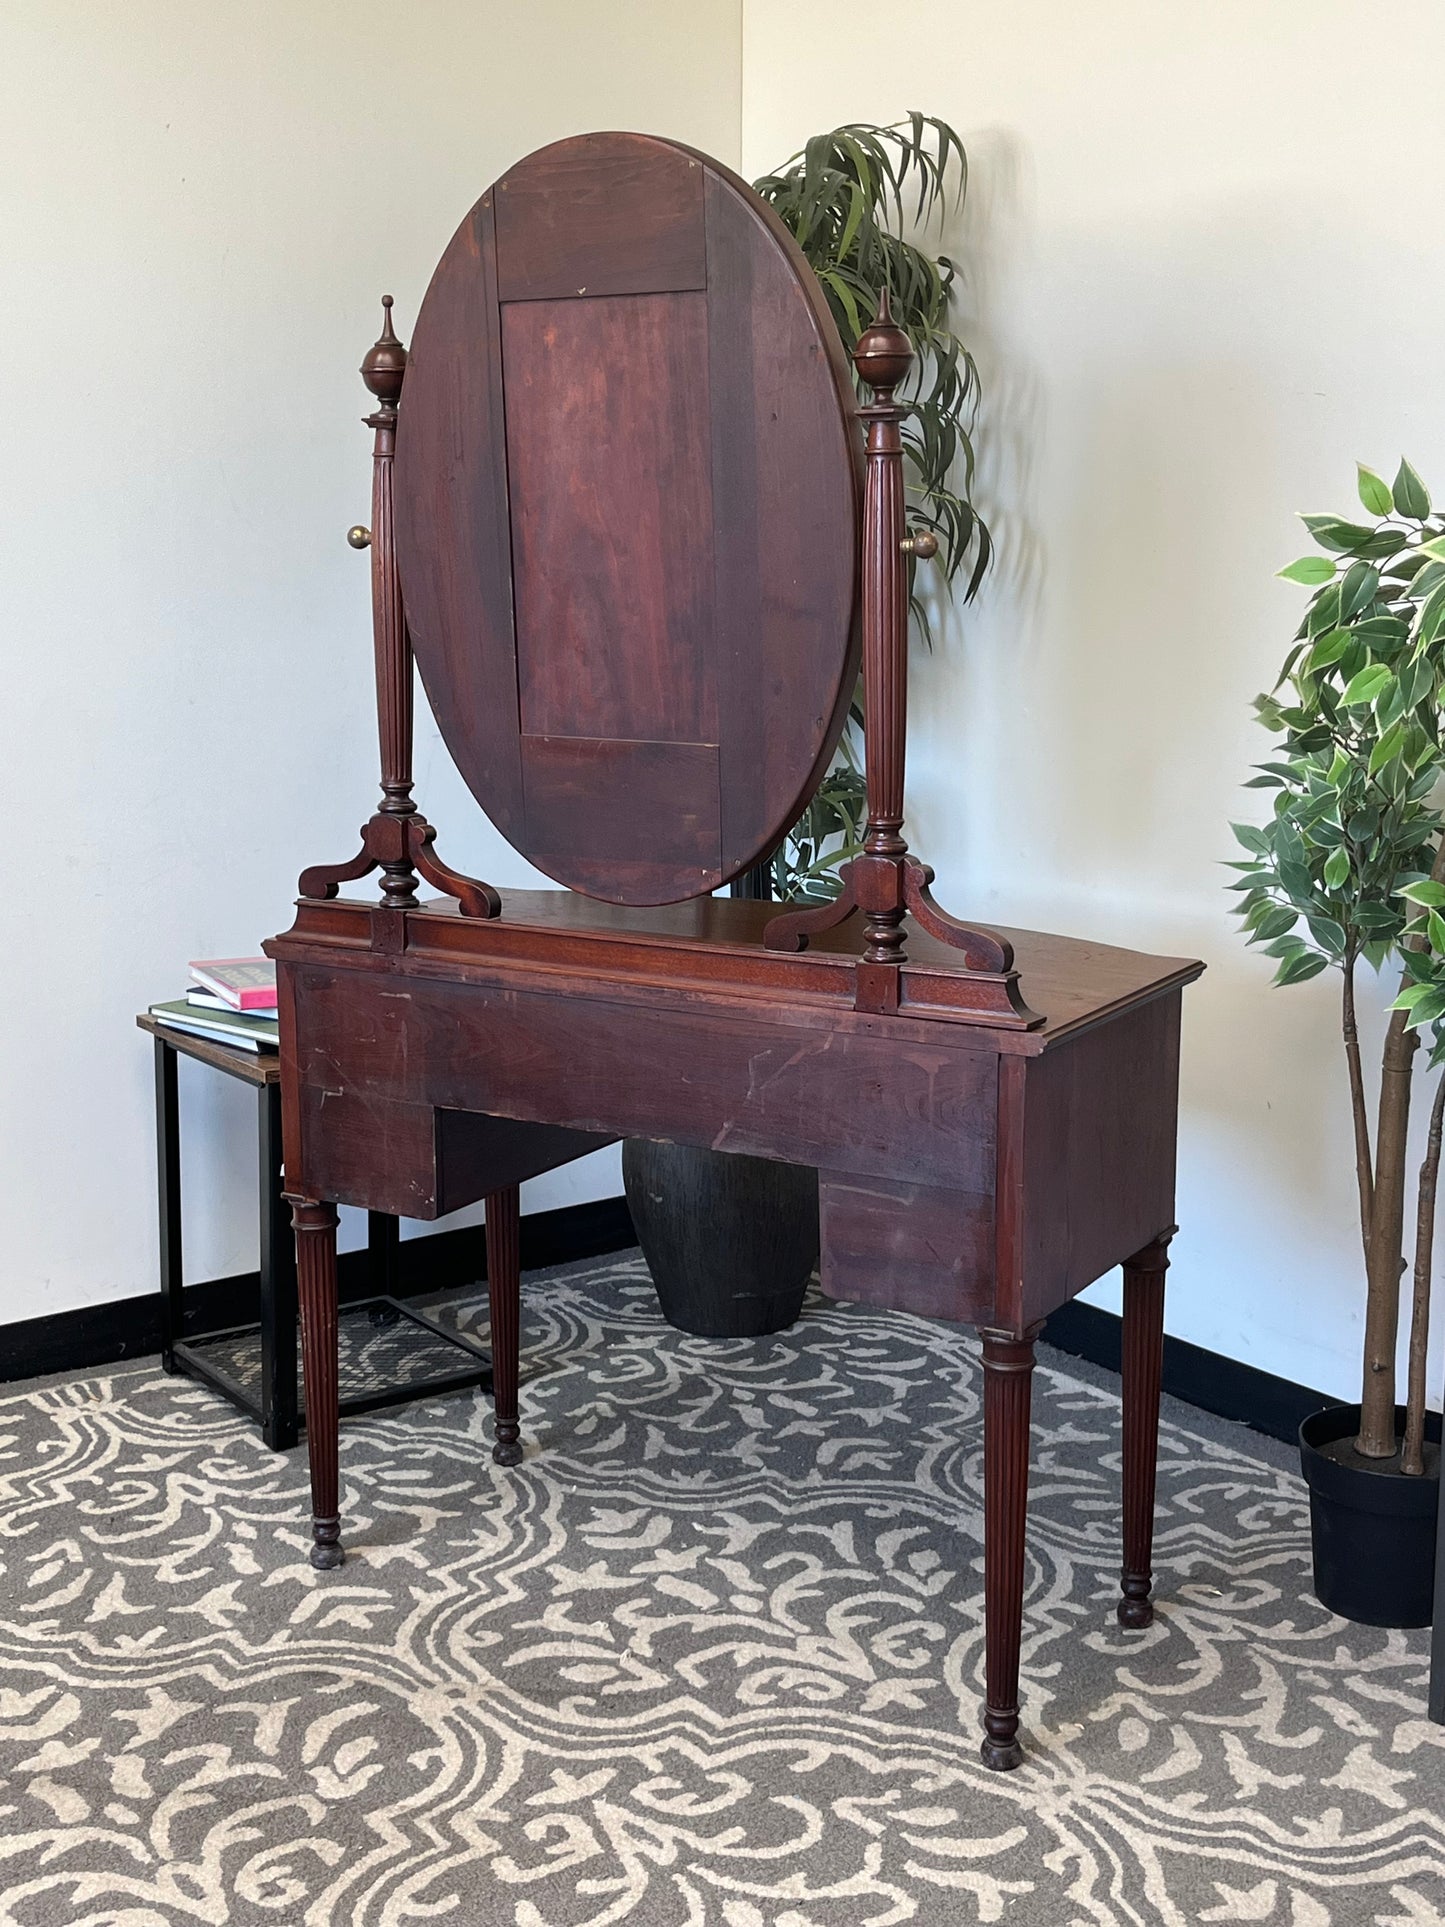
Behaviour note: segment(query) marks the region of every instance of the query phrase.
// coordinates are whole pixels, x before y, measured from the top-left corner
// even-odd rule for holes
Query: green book
[[[148,1014],[165,1027],[257,1052],[278,1049],[278,1026],[275,1016],[256,1016],[235,1012],[199,1008],[184,998],[150,1005]]]

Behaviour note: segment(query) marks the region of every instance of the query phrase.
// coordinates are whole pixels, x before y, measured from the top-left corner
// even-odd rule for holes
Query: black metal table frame
[[[207,1384],[259,1425],[266,1445],[281,1452],[296,1446],[305,1421],[298,1398],[297,1355],[298,1301],[294,1244],[289,1209],[283,1198],[280,1082],[257,1084],[260,1242],[259,1261],[260,1323],[184,1335],[178,1058],[185,1046],[154,1035],[159,1227],[162,1364],[166,1373],[187,1375]],[[462,1370],[341,1400],[343,1418],[469,1388],[492,1389],[491,1355],[465,1337],[443,1327],[395,1297],[399,1265],[399,1221],[388,1213],[368,1212],[368,1254],[372,1293],[348,1310],[366,1310],[375,1324],[403,1319],[470,1356],[472,1362]],[[207,1346],[260,1332],[261,1386],[257,1399],[220,1373],[206,1354]],[[251,1084],[247,1064],[239,1055],[235,1072],[212,1056],[194,1059]]]

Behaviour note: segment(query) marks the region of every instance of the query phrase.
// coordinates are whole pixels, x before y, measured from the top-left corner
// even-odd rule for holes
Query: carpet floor
[[[1425,1720],[1426,1635],[1361,1629],[1328,1616],[1310,1596],[1307,1504],[1289,1452],[1175,1406],[1162,1425],[1156,1625],[1127,1635],[1112,1620],[1118,1556],[1118,1382],[1045,1350],[1037,1376],[1024,1661],[1026,1766],[997,1776],[976,1759],[982,1644],[979,1375],[971,1333],[812,1299],[795,1330],[758,1342],[698,1341],[665,1327],[641,1262],[629,1255],[529,1278],[523,1292],[523,1466],[494,1469],[481,1402],[465,1394],[355,1420],[342,1429],[347,1566],[320,1576],[306,1563],[304,1450],[278,1457],[213,1393],[145,1364],[13,1390],[0,1401],[0,1918],[5,1927],[411,1927],[851,1927],[1259,1922],[1275,1927],[1445,1927],[1445,1732]],[[485,1295],[439,1304],[435,1315],[485,1337]]]

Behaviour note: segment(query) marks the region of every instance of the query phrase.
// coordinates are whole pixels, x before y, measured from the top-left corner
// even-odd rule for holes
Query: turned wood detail
[[[886,286],[873,324],[861,335],[853,354],[857,370],[875,398],[858,410],[867,430],[861,565],[867,824],[862,853],[840,870],[841,894],[831,905],[785,913],[769,921],[764,940],[768,948],[798,951],[816,936],[860,912],[864,919],[864,951],[857,978],[857,1008],[893,1012],[899,1008],[899,968],[905,957],[904,917],[908,914],[935,939],[962,953],[966,969],[979,974],[976,990],[979,1021],[1026,1028],[1040,1021],[1023,1003],[1009,943],[991,931],[966,925],[945,912],[930,895],[934,871],[911,855],[903,835],[907,681],[908,557],[933,553],[932,537],[907,535],[902,424],[909,411],[895,396],[914,359],[907,333],[893,321]]]
[[[1010,1770],[1024,1758],[1019,1741],[1019,1672],[1025,1568],[1025,1540],[1030,1439],[1031,1383],[1039,1323],[1020,1337],[1006,1332],[981,1329],[984,1380],[985,1589],[986,1699],[981,1757],[992,1770]]]
[[[336,1240],[338,1215],[335,1205],[288,1194],[296,1241],[298,1294],[301,1318],[306,1427],[312,1502],[312,1545],[309,1562],[318,1570],[330,1570],[343,1564],[339,1516],[339,1386]]]
[[[1122,1494],[1124,1559],[1121,1574],[1121,1594],[1116,1610],[1120,1625],[1140,1630],[1152,1623],[1152,1547],[1155,1512],[1158,1430],[1163,1348],[1165,1280],[1171,1229],[1124,1263],[1122,1354]]]
[[[495,1415],[495,1440],[492,1451],[493,1462],[507,1467],[519,1464],[523,1458],[518,1413],[520,1297],[520,1218],[518,1185],[513,1184],[487,1194],[485,1201],[485,1227],[490,1331]]]
[[[458,901],[464,915],[487,918],[500,914],[500,896],[490,885],[461,875],[442,862],[432,848],[436,830],[420,814],[412,796],[413,656],[406,623],[395,544],[394,463],[398,407],[407,366],[407,352],[392,327],[392,296],[385,295],[383,329],[361,364],[361,376],[379,405],[364,421],[374,430],[371,528],[353,528],[347,536],[353,547],[370,548],[375,672],[382,798],[372,818],[360,830],[362,849],[349,863],[308,867],[297,886],[301,898],[333,898],[342,884],[357,881],[380,867],[382,906],[399,912],[416,906],[417,876]]]

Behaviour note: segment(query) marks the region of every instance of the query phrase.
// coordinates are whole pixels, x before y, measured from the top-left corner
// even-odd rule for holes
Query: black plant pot
[[[1432,1621],[1439,1470],[1438,1453],[1429,1455],[1424,1476],[1402,1475],[1397,1458],[1373,1463],[1347,1448],[1336,1456],[1328,1449],[1353,1438],[1359,1429],[1360,1405],[1328,1407],[1304,1420],[1299,1430],[1302,1470],[1310,1491],[1315,1594],[1328,1610],[1358,1623],[1395,1628],[1423,1627]],[[1441,1436],[1440,1415],[1428,1414],[1426,1440],[1438,1447]],[[1404,1409],[1397,1407],[1397,1432],[1403,1433]]]
[[[641,1249],[651,1271],[665,1319],[679,1329],[702,1336],[749,1337],[780,1331],[795,1322],[819,1251],[818,1180],[813,1168],[635,1137],[624,1142],[622,1157],[624,1187]]]

